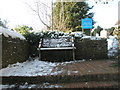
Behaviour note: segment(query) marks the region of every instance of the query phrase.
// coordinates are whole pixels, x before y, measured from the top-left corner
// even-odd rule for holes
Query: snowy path
[[[3,76],[32,76],[45,75],[50,74],[52,70],[52,68],[53,68],[58,64],[49,62],[40,61],[37,59],[36,59],[32,61],[27,61],[22,63],[18,63],[11,65],[8,66],[8,67],[1,70],[0,69],[0,74],[1,76],[1,72]]]
[[[35,60],[23,62],[24,63],[18,63],[10,65],[6,68],[1,69],[0,72],[0,76],[37,76],[52,75],[56,75],[62,73],[62,70],[60,71],[53,72],[51,71],[59,65],[65,65],[69,63],[82,62],[86,60],[83,60],[73,61],[58,63],[54,63],[50,62],[40,61],[37,57]]]

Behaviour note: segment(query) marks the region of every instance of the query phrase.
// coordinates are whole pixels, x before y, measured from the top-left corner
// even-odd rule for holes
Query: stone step
[[[107,81],[103,82],[97,82],[94,81],[90,82],[85,82],[71,83],[63,83],[57,84],[53,83],[49,83],[35,84],[27,84],[27,83],[20,85],[3,85],[3,86],[2,90],[42,90],[46,89],[44,90],[48,89],[52,89],[53,90],[57,88],[57,89],[61,89],[74,88],[84,88],[82,89],[89,88],[99,88],[97,89],[104,88],[108,88],[106,89],[111,88],[119,88],[118,82],[113,81],[111,82],[112,81],[105,82]]]
[[[2,84],[17,84],[15,83],[19,84],[26,83],[26,82],[30,84],[38,84],[46,82],[51,83],[70,83],[74,82],[72,83],[81,82],[96,81],[116,81],[120,80],[119,75],[120,77],[120,72],[119,74],[117,73],[110,73],[106,74],[92,74],[88,75],[90,74],[86,75],[58,75],[42,76],[31,76],[33,77],[29,76],[16,76],[4,77],[6,76],[0,77],[1,79],[2,77]]]

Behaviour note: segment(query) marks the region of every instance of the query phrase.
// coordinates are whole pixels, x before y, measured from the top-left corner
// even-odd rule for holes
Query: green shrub
[[[33,28],[25,25],[20,25],[22,26],[18,26],[15,28],[13,29],[24,36],[30,33],[29,31],[33,30]]]

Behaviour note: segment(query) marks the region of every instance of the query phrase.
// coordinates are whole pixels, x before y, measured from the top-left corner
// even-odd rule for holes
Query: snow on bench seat
[[[75,49],[75,47],[58,47],[56,48],[40,48],[40,50],[57,50],[70,49]]]

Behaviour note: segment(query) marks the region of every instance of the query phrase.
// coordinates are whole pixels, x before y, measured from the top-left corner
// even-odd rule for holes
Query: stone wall
[[[8,66],[9,64],[13,64],[19,62],[23,62],[28,59],[29,53],[29,47],[28,43],[24,40],[20,40],[19,38],[14,39],[10,37],[4,37],[2,34],[2,68]]]
[[[107,41],[103,39],[104,40],[95,40],[85,39],[75,38],[75,48],[76,46],[75,55],[75,59],[79,60],[82,59],[104,59],[108,58],[107,55]]]

